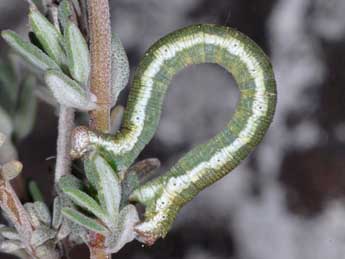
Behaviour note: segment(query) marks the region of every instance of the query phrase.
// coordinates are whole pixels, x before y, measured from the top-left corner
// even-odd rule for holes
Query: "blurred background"
[[[133,72],[146,49],[164,35],[181,27],[196,23],[214,23],[233,27],[250,36],[271,57],[277,81],[278,93],[278,106],[274,121],[262,144],[233,172],[200,194],[182,210],[166,239],[160,240],[152,247],[145,247],[137,242],[130,243],[113,258],[158,259],[162,258],[187,259],[341,259],[345,257],[345,30],[345,1],[341,0],[184,0],[111,0],[113,28],[120,36],[127,50]],[[158,157],[162,163],[161,173],[165,171],[194,146],[205,141],[224,127],[235,109],[239,94],[233,79],[226,71],[216,65],[197,65],[182,71],[173,81],[165,102],[161,122],[155,137],[142,153],[141,158]],[[40,101],[33,132],[25,139],[16,143],[19,158],[24,164],[24,177],[36,180],[46,196],[47,201],[51,201],[54,159],[46,159],[55,155],[55,146],[57,122],[54,109]],[[23,34],[27,33],[27,6],[23,0],[0,0],[0,29],[9,28]],[[77,258],[87,258],[87,248],[78,246],[73,253]],[[2,56],[8,50],[2,40],[0,46]],[[128,89],[122,94],[120,103],[125,104]],[[0,258],[13,258],[3,254]]]

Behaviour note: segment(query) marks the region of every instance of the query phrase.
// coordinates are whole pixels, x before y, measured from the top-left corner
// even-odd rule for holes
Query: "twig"
[[[55,172],[55,183],[57,183],[62,176],[70,173],[71,161],[70,153],[71,143],[70,141],[71,137],[71,133],[73,129],[74,125],[74,111],[72,108],[68,108],[62,105],[61,104],[60,109],[58,131],[57,150],[57,154]]]
[[[110,128],[110,102],[111,66],[111,38],[110,15],[109,4],[108,0],[88,0],[89,29],[90,37],[91,65],[91,82],[90,89],[93,94],[96,95],[97,99],[98,108],[90,113],[90,128],[103,132],[109,132]]]
[[[104,240],[105,242],[104,236],[101,235],[96,233],[92,233],[89,235],[90,241],[88,244],[89,249],[90,253],[90,259],[110,259],[111,257],[110,255],[105,252],[104,245]]]

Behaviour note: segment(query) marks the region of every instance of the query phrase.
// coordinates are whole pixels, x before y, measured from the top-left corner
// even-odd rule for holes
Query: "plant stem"
[[[90,238],[90,242],[88,244],[89,249],[90,253],[90,259],[110,259],[111,257],[111,255],[110,255],[105,252],[104,245],[105,238],[101,235],[96,233],[90,233],[89,238]]]
[[[96,95],[98,107],[96,110],[90,112],[90,128],[102,132],[109,132],[110,128],[110,102],[111,98],[110,95],[111,73],[111,38],[110,15],[109,4],[108,0],[88,0],[89,29],[90,37],[91,67],[91,80],[90,89],[93,94]]]
[[[111,94],[110,90],[111,84],[111,37],[110,14],[109,4],[108,0],[87,0],[89,27],[91,62],[91,73],[90,90],[97,98],[97,109],[90,112],[90,128],[107,134],[110,130],[110,122]],[[90,257],[92,259],[110,259],[111,257],[105,250],[104,245],[105,237],[99,234],[91,233],[91,242],[89,243]]]
[[[62,176],[70,173],[71,161],[70,153],[71,143],[70,138],[71,140],[71,133],[73,129],[74,125],[74,109],[66,107],[61,104],[60,109],[58,127],[57,153],[56,161],[55,174],[55,183],[57,183]]]

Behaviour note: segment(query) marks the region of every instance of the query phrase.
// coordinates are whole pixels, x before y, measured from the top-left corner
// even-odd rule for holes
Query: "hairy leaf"
[[[68,66],[71,74],[74,79],[82,84],[86,85],[89,77],[90,71],[90,56],[87,44],[82,34],[76,25],[69,20],[65,32],[65,46],[67,54],[68,60]]]
[[[63,67],[66,63],[66,56],[62,46],[63,46],[63,38],[61,34],[49,20],[44,16],[35,8],[30,7],[30,11],[29,18],[31,25],[32,29],[39,41],[42,45],[44,49],[48,54],[58,65]]]
[[[138,223],[139,221],[139,217],[136,209],[134,205],[129,205],[124,208],[120,212],[118,224],[114,234],[108,241],[108,253],[117,253],[123,246],[129,242],[131,242],[136,236],[134,229],[134,225]]]
[[[65,188],[64,187],[63,192],[79,206],[87,210],[96,216],[100,219],[105,223],[108,223],[109,219],[104,211],[94,199],[87,194],[79,190],[70,188]]]
[[[68,77],[64,74],[62,72],[53,70],[49,70],[45,75],[45,80],[47,84],[52,91],[54,96],[60,104],[64,105],[68,107],[86,111],[95,109],[96,107],[95,100],[91,100],[94,99],[96,98],[90,93],[90,97],[86,90],[81,87],[77,82]]]
[[[11,253],[15,252],[15,251],[23,248],[23,247],[20,241],[11,240],[8,240],[0,242],[0,251],[7,253]]]
[[[74,209],[70,208],[63,208],[62,211],[63,215],[67,218],[76,223],[92,231],[105,235],[109,232],[108,231],[106,227],[99,223],[95,220],[91,218],[86,216],[79,212]]]
[[[130,70],[128,58],[122,43],[118,35],[113,32],[112,39],[112,79],[111,77],[112,85],[111,89],[112,99],[112,106],[115,105],[119,95],[121,91],[125,88],[128,83]]]
[[[70,19],[74,14],[73,11],[73,7],[69,0],[64,0],[59,4],[58,11],[58,16],[60,24],[64,32]]]
[[[1,83],[0,92],[0,101],[1,105],[6,111],[10,112],[15,103],[17,98],[18,90],[19,86],[15,69],[12,58],[5,58],[4,60],[0,60],[0,85]]]
[[[34,125],[35,121],[37,105],[37,100],[34,94],[34,88],[36,83],[36,79],[32,76],[30,76],[23,80],[21,89],[18,97],[17,106],[14,119],[14,128],[15,134],[18,139],[22,139],[26,137],[31,131]]]
[[[14,32],[9,30],[6,30],[1,33],[5,41],[19,54],[26,60],[30,63],[42,70],[53,69],[59,69],[59,66],[48,56],[41,50],[32,44],[28,42],[23,40],[19,35]]]
[[[36,212],[37,216],[41,222],[42,222],[47,225],[50,225],[51,223],[51,217],[50,212],[47,206],[44,202],[43,202],[38,201],[34,202],[34,208]]]
[[[99,186],[97,190],[98,191],[99,199],[103,208],[107,211],[111,219],[116,219],[118,215],[121,198],[121,185],[119,179],[113,170],[107,162],[100,156],[96,156],[94,160],[96,170],[98,174],[98,184]]]
[[[56,232],[48,227],[43,225],[44,226],[39,226],[33,233],[30,242],[34,247],[37,247],[42,245],[49,240],[55,238]]]
[[[21,240],[21,238],[17,231],[13,228],[8,227],[4,227],[0,229],[0,235],[5,238],[7,239],[14,240]]]
[[[72,175],[66,175],[61,177],[58,184],[61,190],[67,189],[68,188],[81,189],[83,185],[81,180],[80,180],[76,177]]]

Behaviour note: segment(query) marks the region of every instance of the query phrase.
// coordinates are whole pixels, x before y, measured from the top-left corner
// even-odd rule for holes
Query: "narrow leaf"
[[[106,235],[108,232],[107,228],[102,225],[95,220],[91,218],[86,216],[79,212],[73,209],[69,208],[63,208],[62,211],[63,215],[67,218],[76,223],[90,230],[101,234]]]
[[[105,223],[108,223],[108,218],[104,211],[103,210],[94,199],[87,194],[77,189],[75,189],[67,188],[63,189],[64,193],[71,199],[79,206],[87,210],[96,216],[100,219]]]
[[[13,228],[5,227],[0,229],[0,235],[7,239],[14,240],[21,240],[21,238],[17,231]]]
[[[132,241],[136,236],[136,234],[134,230],[134,225],[138,223],[139,221],[139,217],[136,209],[134,205],[129,205],[127,206],[121,210],[119,217],[118,225],[113,236],[109,240],[108,249],[107,253],[116,253],[126,244]]]
[[[66,28],[69,21],[71,17],[75,15],[73,12],[73,8],[72,5],[69,0],[63,0],[59,5],[58,9],[58,13],[59,21],[64,32]]]
[[[35,208],[33,203],[26,203],[25,202],[24,207],[30,217],[32,225],[32,226],[36,228],[37,227],[41,224]]]
[[[98,190],[99,199],[103,208],[107,211],[110,218],[114,220],[117,219],[121,198],[121,185],[119,179],[113,170],[107,162],[100,156],[96,156],[94,161],[96,170],[98,174],[98,181],[99,186]]]
[[[27,61],[42,70],[53,69],[59,69],[58,65],[48,56],[41,50],[32,44],[28,42],[23,40],[19,35],[14,32],[9,30],[6,30],[1,33],[5,41],[19,54]]]
[[[0,81],[1,85],[0,90],[0,102],[2,106],[5,110],[10,111],[16,102],[18,91],[19,86],[14,65],[13,61],[10,57],[8,58],[3,59],[5,60],[0,60]]]
[[[88,80],[90,72],[90,56],[87,44],[82,34],[77,26],[73,22],[69,21],[68,22],[65,32],[65,46],[67,54],[68,60],[68,66],[71,74],[74,79],[82,84],[86,84]]]
[[[91,100],[96,98],[91,94],[89,96],[85,89],[84,89],[75,81],[68,77],[60,71],[50,70],[45,75],[45,81],[53,93],[54,97],[56,98],[59,103],[68,107],[86,111],[95,109],[96,107],[95,100]]]
[[[14,126],[15,134],[18,139],[22,139],[26,137],[31,131],[34,125],[35,121],[37,105],[37,101],[36,97],[34,93],[34,88],[36,83],[36,79],[32,76],[30,76],[23,80],[21,91],[18,99],[17,106],[14,119]]]
[[[62,222],[62,213],[61,215],[62,203],[61,199],[59,196],[55,198],[53,204],[53,213],[52,226],[54,229],[58,229],[60,226]]]
[[[37,216],[41,222],[47,225],[50,225],[51,223],[51,217],[50,212],[47,206],[44,202],[37,201],[35,202],[34,203],[34,208],[36,212]]]
[[[112,79],[111,77],[112,85],[111,91],[112,95],[112,107],[116,104],[118,97],[121,91],[125,88],[128,83],[130,71],[128,58],[122,43],[118,35],[113,32],[112,39]]]
[[[0,251],[7,253],[12,253],[18,250],[23,248],[23,247],[20,241],[8,240],[4,241],[1,241],[0,244]]]
[[[97,189],[98,187],[97,182],[98,184],[98,174],[97,174],[94,162],[94,157],[95,157],[94,153],[91,153],[89,157],[84,161],[84,170],[88,181],[94,189]]]
[[[44,200],[43,195],[36,182],[34,181],[30,181],[28,185],[28,189],[31,197],[33,200],[34,201],[39,201],[44,202]]]
[[[52,23],[35,8],[30,8],[29,17],[32,29],[39,41],[42,45],[44,49],[53,60],[60,66],[66,65],[66,56],[62,47],[63,45],[63,38],[59,31],[55,27]]]
[[[58,185],[61,190],[68,189],[68,188],[77,189],[81,189],[83,185],[81,180],[80,180],[76,177],[72,175],[65,175],[60,178]]]
[[[55,238],[56,232],[48,227],[43,225],[44,226],[39,226],[33,233],[30,242],[35,248],[42,245],[49,240]]]

